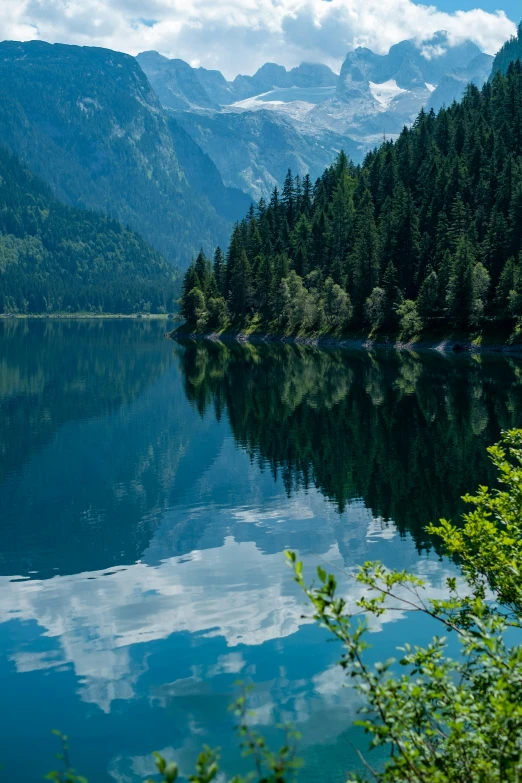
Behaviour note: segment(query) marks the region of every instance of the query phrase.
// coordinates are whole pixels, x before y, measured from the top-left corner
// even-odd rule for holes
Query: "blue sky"
[[[493,54],[514,31],[522,11],[519,2],[508,0],[500,10],[494,0],[481,0],[478,9],[474,0],[437,0],[437,5],[422,5],[414,0],[270,0],[1,0],[0,39],[22,40],[37,39],[55,42],[102,46],[134,54],[146,50],[154,49],[169,57],[179,57],[194,65],[221,69],[229,79],[240,73],[251,73],[268,60],[290,67],[304,61],[323,62],[338,70],[347,52],[361,44],[381,53],[387,52],[391,45],[407,38],[422,40],[438,30],[448,30],[450,44],[469,37],[485,51]]]
[[[440,0],[436,4],[441,11],[453,12],[457,9],[468,11],[478,7],[488,12],[493,13],[498,10],[503,10],[509,18],[517,24],[522,18],[522,5],[519,0],[506,0],[500,4],[494,0],[484,0],[478,4],[476,0],[461,0],[457,3],[453,0]]]

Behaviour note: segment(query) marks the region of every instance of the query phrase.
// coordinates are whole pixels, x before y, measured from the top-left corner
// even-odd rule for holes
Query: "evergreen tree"
[[[282,195],[282,203],[284,207],[286,220],[291,231],[295,224],[297,214],[296,189],[293,176],[291,170],[288,169],[283,188]]]
[[[350,259],[351,290],[353,291],[353,301],[357,316],[361,315],[364,302],[378,281],[379,271],[379,242],[377,228],[375,223],[373,202],[369,190],[365,189],[356,213],[355,228],[355,240],[353,250]]]
[[[447,295],[447,303],[451,322],[457,326],[469,326],[472,320],[474,299],[473,290],[473,268],[475,264],[475,257],[471,243],[467,236],[463,236],[458,241],[455,255],[453,260]]]
[[[398,274],[393,262],[389,261],[383,276],[381,287],[384,293],[383,306],[383,324],[386,326],[394,326],[398,321],[398,310],[403,301],[403,297],[402,292],[398,284]]]
[[[213,261],[213,272],[216,284],[217,290],[220,294],[224,294],[225,270],[224,268],[225,264],[225,260],[224,255],[220,247],[218,246],[215,251]]]
[[[202,250],[200,250],[194,264],[194,271],[199,283],[199,287],[205,296],[209,292],[209,288],[211,284],[211,268],[210,263]]]
[[[243,249],[239,259],[233,268],[230,283],[230,288],[229,305],[233,314],[237,316],[243,316],[250,310],[253,300],[253,291],[251,266],[245,250]]]
[[[185,275],[182,285],[182,293],[180,301],[180,312],[183,318],[190,323],[194,323],[194,312],[193,301],[190,296],[190,295],[193,290],[197,290],[201,291],[202,285],[197,273],[194,262],[189,267]]]
[[[424,322],[431,317],[437,312],[439,299],[439,282],[436,272],[428,266],[427,275],[420,288],[417,303],[417,308],[420,316]]]

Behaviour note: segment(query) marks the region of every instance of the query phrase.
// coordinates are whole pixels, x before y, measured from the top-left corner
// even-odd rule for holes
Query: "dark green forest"
[[[478,329],[484,322],[505,323],[511,330],[522,315],[522,72],[519,59],[503,73],[501,68],[481,90],[470,84],[462,101],[436,113],[422,111],[411,128],[405,128],[396,141],[386,141],[367,156],[362,166],[354,166],[343,152],[315,183],[288,174],[281,194],[275,188],[269,201],[261,200],[234,229],[226,255],[217,249],[212,263],[201,253],[185,275],[181,313],[198,331],[238,324],[256,323],[283,333],[342,332],[353,328],[385,329],[409,338],[427,329]],[[516,40],[521,45],[522,27]]]
[[[282,478],[289,495],[302,488],[318,488],[342,512],[349,503],[361,499],[374,516],[394,521],[401,533],[410,533],[420,547],[433,545],[425,529],[427,523],[443,516],[457,520],[463,509],[461,498],[469,486],[496,483],[485,449],[502,431],[519,424],[521,363],[496,355],[483,362],[470,358],[429,354],[420,361],[413,353],[397,351],[365,352],[331,352],[303,345],[243,345],[210,341],[183,341],[180,357],[187,397],[203,416],[210,409],[218,419],[227,416],[236,441],[262,469]]]
[[[17,159],[0,146],[0,313],[80,312],[109,313],[168,312],[174,307],[179,290],[176,270],[138,235],[115,220],[84,209],[72,208],[57,201],[46,184],[22,167]]]

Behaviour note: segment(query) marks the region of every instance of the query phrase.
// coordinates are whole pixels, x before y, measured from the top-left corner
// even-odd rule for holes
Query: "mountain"
[[[329,163],[333,155],[343,149],[354,158],[359,158],[361,154],[360,147],[349,139],[326,129],[310,133],[302,132],[291,122],[280,114],[269,111],[229,111],[212,112],[176,112],[175,119],[215,163],[226,185],[249,192],[256,200],[270,193],[274,187],[282,184],[289,167],[302,177],[308,173],[315,179]]]
[[[418,43],[413,39],[403,41],[391,47],[387,55],[378,55],[367,49],[359,47],[347,55],[342,67],[338,87],[338,94],[342,94],[343,84],[348,75],[354,77],[356,81],[364,80],[380,84],[394,79],[400,88],[404,89],[423,84],[437,84],[445,73],[470,62],[475,57],[481,53],[480,49],[469,40],[451,47],[447,35],[443,30],[430,37]]]
[[[196,181],[192,183],[180,157],[188,142],[175,132],[141,68],[133,57],[106,49],[31,42],[25,43],[5,42],[0,44],[0,137],[5,145],[22,160],[29,169],[49,183],[58,199],[70,205],[86,207],[105,213],[136,230],[171,262],[186,266],[191,256],[201,245],[208,248],[227,241],[232,223],[245,207],[243,194],[229,193],[214,184],[209,192],[205,191],[205,171],[213,182],[220,177],[213,163],[205,155],[200,155]],[[191,144],[189,155],[198,154]],[[218,198],[211,201],[218,190]]]
[[[301,175],[307,171],[315,178],[341,148],[356,162],[362,162],[364,155],[385,137],[397,138],[403,127],[413,122],[421,108],[441,107],[461,97],[468,81],[480,86],[487,80],[492,59],[469,40],[452,46],[447,33],[442,31],[422,41],[408,40],[391,47],[385,56],[360,47],[347,54],[339,76],[323,64],[304,63],[290,70],[276,63],[266,63],[252,76],[240,75],[228,82],[219,71],[202,68],[191,69],[189,65],[178,60],[170,60],[152,52],[141,53],[137,58],[165,107],[175,112],[176,119],[215,163],[226,185],[244,189],[253,197],[267,196],[275,184],[282,185],[288,166]]]
[[[335,93],[331,99],[313,108],[309,116],[311,122],[348,134],[353,138],[371,145],[384,134],[395,136],[415,119],[419,111],[429,103],[432,94],[445,74],[459,68],[467,69],[471,62],[482,55],[480,49],[469,40],[451,47],[446,32],[439,32],[430,38],[418,43],[414,40],[407,40],[392,46],[387,55],[379,55],[366,48],[359,47],[348,54],[342,66]],[[478,82],[483,71],[478,65],[472,71]],[[488,78],[486,72],[479,86]]]
[[[18,160],[0,146],[0,313],[34,313],[62,311],[82,311],[130,313],[143,311],[168,312],[174,307],[179,289],[178,274],[159,253],[146,244],[137,234],[112,219],[88,210],[66,206],[57,201],[48,186],[21,166]]]
[[[438,85],[431,95],[426,106],[427,111],[432,110],[437,111],[444,106],[448,107],[455,101],[460,101],[464,94],[468,84],[473,84],[480,88],[488,79],[491,73],[494,57],[485,53],[481,53],[470,62],[467,67],[455,69],[442,77]]]
[[[210,108],[217,108],[217,104],[209,96],[193,68],[181,59],[169,59],[154,51],[140,53],[136,58],[140,66],[147,76],[163,106],[170,109],[182,109],[195,107]]]
[[[231,83],[217,70],[208,70],[202,67],[196,69],[179,59],[170,60],[154,51],[146,51],[137,55],[136,59],[145,73],[164,107],[177,110],[188,108],[216,109],[276,89],[292,89],[335,88],[338,76],[327,66],[322,64],[304,63],[288,71],[285,67],[272,63],[265,63],[253,76],[239,75]]]
[[[234,79],[232,86],[237,100],[241,100],[268,92],[274,89],[288,89],[293,87],[302,88],[316,88],[335,87],[337,80],[336,74],[326,65],[310,63],[304,63],[288,71],[285,67],[272,63],[266,63],[252,76],[239,75]]]

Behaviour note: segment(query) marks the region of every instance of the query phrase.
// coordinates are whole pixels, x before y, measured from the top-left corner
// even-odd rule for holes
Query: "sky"
[[[347,52],[360,44],[385,54],[391,45],[407,38],[423,39],[438,30],[447,30],[451,44],[468,36],[484,50],[493,54],[514,31],[522,13],[521,0],[502,0],[502,8],[493,0],[438,0],[438,5],[423,5],[412,0],[0,0],[0,40],[41,40],[73,44],[101,46],[133,54],[153,49],[169,57],[178,57],[194,65],[220,69],[228,79],[240,73],[251,74],[265,62],[277,62],[288,67],[304,62],[324,62],[338,71]]]

